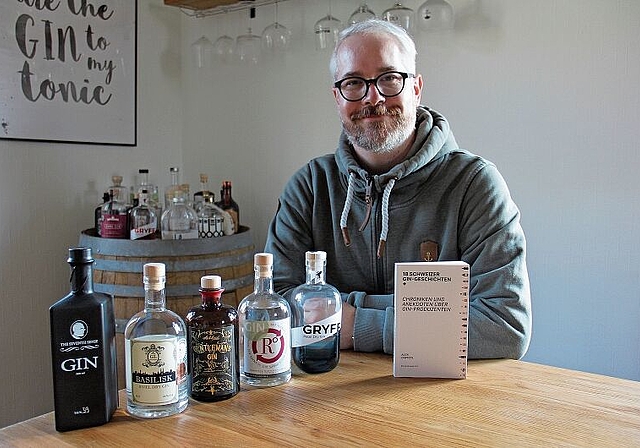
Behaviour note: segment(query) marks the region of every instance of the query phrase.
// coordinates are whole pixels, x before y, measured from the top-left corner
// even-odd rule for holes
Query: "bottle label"
[[[215,217],[205,218],[198,218],[198,238],[211,238],[224,236],[223,225],[223,219],[220,215]]]
[[[131,229],[130,234],[130,239],[133,240],[144,238],[155,233],[157,229],[157,222],[154,218],[150,223]]]
[[[243,373],[253,376],[269,376],[287,372],[291,367],[290,320],[289,316],[284,319],[269,321],[244,321],[243,326]]]
[[[193,239],[198,239],[198,229],[191,229],[193,230],[178,231],[162,230],[161,236],[163,240],[172,240]]]
[[[192,392],[201,395],[224,395],[234,392],[237,386],[235,379],[237,374],[235,361],[236,357],[234,346],[234,329],[233,325],[209,329],[191,329],[192,373]]]
[[[341,309],[329,317],[316,322],[303,324],[303,326],[292,328],[291,333],[291,347],[300,347],[309,345],[326,339],[338,333],[341,323]]]
[[[164,336],[152,335],[139,338],[129,341],[129,357],[130,367],[127,371],[130,375],[131,397],[134,402],[150,405],[164,405],[178,402],[178,386],[184,379],[186,375],[186,366],[183,359],[185,347],[181,347],[180,338],[173,336]]]
[[[238,233],[239,229],[239,219],[238,212],[231,208],[226,208],[222,207],[223,210],[228,214],[231,219],[230,228],[231,226],[230,233],[227,234],[231,234]]]
[[[83,307],[77,307],[77,300],[73,306],[67,299],[52,306],[50,310],[55,420],[57,429],[68,430],[106,423],[110,418],[117,404],[117,383],[115,367],[116,360],[115,351],[115,329],[106,312],[106,308],[98,305],[85,305],[98,297],[82,297]]]
[[[118,214],[106,214],[102,213],[101,228],[100,236],[106,238],[126,238],[127,234],[127,216]]]

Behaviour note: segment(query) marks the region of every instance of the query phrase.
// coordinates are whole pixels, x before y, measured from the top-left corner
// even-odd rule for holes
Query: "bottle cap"
[[[254,264],[258,266],[272,266],[273,264],[273,255],[270,253],[256,253],[254,256]]]
[[[200,173],[200,182],[203,183],[207,183],[208,181],[208,175],[203,173]]]
[[[164,263],[146,263],[143,267],[143,279],[144,283],[164,283],[166,278],[166,269]]]
[[[141,174],[148,174],[149,172],[149,170],[147,169],[140,169],[137,171]]]
[[[114,185],[120,185],[122,182],[123,178],[122,176],[114,175],[112,177],[112,181]]]
[[[93,263],[94,261],[92,254],[92,249],[87,247],[76,247],[68,249],[68,256],[67,263]]]
[[[201,277],[201,288],[206,289],[220,289],[221,287],[221,277],[217,275],[209,275]]]

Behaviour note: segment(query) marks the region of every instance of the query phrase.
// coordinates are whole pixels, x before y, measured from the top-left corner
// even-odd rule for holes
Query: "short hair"
[[[403,28],[388,21],[377,19],[372,19],[361,22],[358,22],[345,29],[340,33],[334,49],[330,59],[330,71],[334,81],[337,73],[337,54],[344,41],[349,37],[356,35],[367,35],[390,36],[394,38],[400,49],[403,52],[410,58],[412,65],[409,69],[415,73],[415,68],[417,53],[416,47],[414,41]]]

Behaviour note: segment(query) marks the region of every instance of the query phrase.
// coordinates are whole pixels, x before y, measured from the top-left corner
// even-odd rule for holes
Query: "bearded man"
[[[341,349],[393,353],[394,310],[393,303],[395,262],[462,260],[470,264],[468,358],[521,358],[529,346],[531,330],[531,302],[525,250],[525,237],[520,224],[520,213],[495,165],[485,159],[458,147],[447,120],[438,112],[420,105],[423,86],[423,77],[416,73],[416,50],[414,42],[404,30],[386,21],[372,20],[353,25],[342,32],[331,58],[330,67],[334,82],[332,90],[343,130],[335,153],[314,159],[294,174],[280,196],[277,212],[270,226],[265,249],[274,255],[274,288],[288,299],[296,286],[305,282],[305,251],[321,250],[327,253],[326,281],[342,292],[343,308],[340,341]]]

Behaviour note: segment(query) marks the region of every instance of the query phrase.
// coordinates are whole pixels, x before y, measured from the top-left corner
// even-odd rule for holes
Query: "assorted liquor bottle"
[[[163,199],[160,199],[158,187],[149,182],[149,169],[140,169],[138,178],[139,182],[135,188],[128,188],[122,185],[122,176],[112,176],[112,184],[103,195],[103,202],[95,208],[94,223],[96,234],[101,237],[137,240],[142,239],[188,239],[220,237],[237,233],[240,227],[239,214],[239,206],[232,196],[232,182],[227,180],[223,181],[220,193],[220,200],[216,202],[214,193],[209,190],[209,182],[207,174],[200,174],[200,190],[190,196],[190,184],[180,183],[178,167],[170,168],[171,183],[165,188]]]
[[[124,330],[126,394],[126,411],[133,416],[143,418],[158,418],[180,413],[188,407],[189,399],[211,402],[233,398],[242,388],[275,386],[290,382],[293,364],[306,373],[330,372],[338,365],[342,304],[339,292],[325,281],[326,252],[306,252],[306,282],[295,288],[289,301],[273,290],[273,255],[269,253],[254,254],[254,290],[240,302],[237,309],[222,302],[222,278],[217,275],[202,275],[199,289],[201,304],[190,309],[183,318],[166,307],[166,268],[164,263],[147,263],[143,265],[142,279],[145,293],[144,308],[129,319]],[[114,308],[112,296],[93,291],[92,269],[94,261],[90,248],[69,248],[68,262],[71,267],[71,292],[50,307],[51,346],[54,390],[55,424],[59,432],[108,423],[118,405]]]

